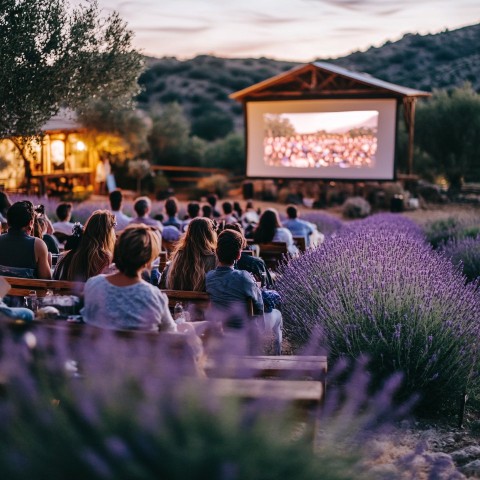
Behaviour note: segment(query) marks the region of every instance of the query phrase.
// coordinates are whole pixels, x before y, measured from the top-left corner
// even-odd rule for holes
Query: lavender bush
[[[480,233],[480,216],[477,214],[467,214],[456,217],[450,217],[442,218],[428,222],[424,225],[424,229],[427,240],[435,249],[441,247],[451,240],[469,237],[476,238]]]
[[[460,268],[469,282],[476,280],[480,275],[480,236],[475,238],[467,237],[459,239],[454,238],[450,240],[441,248],[441,252],[452,261],[452,263]]]
[[[390,402],[399,384],[399,376],[392,378],[383,389],[370,400],[366,394],[368,380],[361,363],[344,389],[332,388],[326,403],[322,420],[321,443],[315,454],[304,437],[292,438],[291,423],[280,405],[266,401],[246,405],[214,398],[201,382],[192,377],[191,362],[167,341],[152,341],[152,337],[123,339],[110,332],[88,332],[79,337],[70,338],[66,330],[38,329],[13,339],[5,327],[0,327],[1,348],[0,371],[2,380],[0,470],[8,480],[84,478],[93,479],[223,479],[264,479],[293,478],[302,480],[322,478],[328,480],[373,478],[365,471],[362,447],[388,419],[396,418]],[[408,406],[395,412],[403,417]],[[347,397],[345,404],[339,399]]]
[[[405,229],[387,230],[374,224],[360,224],[327,241],[319,248],[292,260],[282,270],[276,285],[281,295],[286,337],[294,344],[301,345],[306,343],[314,331],[321,329],[326,339],[332,360],[345,356],[353,358],[365,353],[371,357],[370,369],[376,379],[383,379],[397,371],[404,372],[405,380],[401,394],[406,397],[417,391],[423,396],[419,407],[433,411],[438,408],[451,405],[460,395],[467,383],[473,390],[478,390],[479,383],[476,375],[480,367],[477,348],[480,331],[480,299],[475,284],[465,285],[464,277],[446,258],[436,253],[416,236],[410,236]]]
[[[412,220],[398,213],[378,213],[365,218],[366,219],[356,220],[344,224],[343,229],[350,231],[357,231],[360,229],[364,229],[376,231],[382,231],[390,235],[399,235],[408,237],[423,242],[425,238],[422,228]]]
[[[343,226],[343,222],[335,216],[323,212],[315,211],[307,212],[301,214],[301,219],[315,224],[320,232],[327,236],[331,235],[339,230]]]

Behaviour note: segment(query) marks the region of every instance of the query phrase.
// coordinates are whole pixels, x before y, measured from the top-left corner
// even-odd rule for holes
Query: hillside
[[[325,60],[347,68],[365,72],[384,80],[410,87],[429,91],[435,88],[443,89],[459,86],[468,81],[480,92],[480,24],[478,24],[451,31],[446,31],[436,34],[423,35],[415,34],[408,34],[398,41],[394,42],[387,42],[379,48],[370,47],[366,52],[356,52],[342,58]]]
[[[175,58],[147,59],[148,68],[139,79],[144,90],[138,98],[141,108],[153,111],[162,103],[179,102],[192,124],[192,133],[202,136],[203,128],[207,122],[228,125],[223,129],[224,135],[232,128],[239,129],[243,122],[241,105],[229,99],[229,94],[289,69],[297,64],[290,62],[278,61],[265,58],[228,59],[202,55],[183,62]],[[376,77],[398,84],[429,91],[435,88],[449,88],[462,85],[466,81],[471,82],[476,90],[480,92],[480,23],[456,30],[426,35],[408,34],[396,42],[387,42],[380,47],[372,47],[364,52],[356,52],[338,59],[322,59],[351,69],[368,73]]]

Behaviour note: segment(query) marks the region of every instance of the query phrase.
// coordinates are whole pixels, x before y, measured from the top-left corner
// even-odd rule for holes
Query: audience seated
[[[54,233],[58,232],[59,233],[68,236],[72,234],[72,229],[74,224],[70,221],[72,214],[72,204],[64,202],[57,205],[56,213],[58,220],[57,222],[53,223]]]
[[[132,218],[126,215],[122,212],[123,202],[123,195],[121,189],[116,189],[109,194],[110,204],[112,213],[115,215],[116,222],[116,226],[115,228],[116,232],[122,231],[128,226],[132,219]]]
[[[247,201],[245,213],[241,216],[241,220],[242,226],[245,232],[245,236],[248,238],[253,238],[253,232],[258,224],[259,220],[259,213],[255,210],[253,206],[253,202]]]
[[[173,196],[165,201],[165,209],[167,216],[167,220],[163,220],[163,226],[172,226],[176,228],[180,231],[182,226],[181,220],[177,217],[178,209],[178,204],[177,200]]]
[[[218,199],[217,195],[213,194],[211,194],[207,196],[207,201],[210,206],[211,206],[213,218],[215,218],[217,219],[221,217],[221,213],[214,207],[216,207],[217,199]]]
[[[233,206],[234,213],[237,219],[238,220],[242,219],[243,211],[238,201],[234,201]]]
[[[51,279],[51,273],[47,246],[43,240],[32,236],[35,218],[35,213],[33,204],[29,201],[21,201],[13,204],[7,211],[8,232],[0,236],[0,274],[10,276],[47,279]]]
[[[292,255],[297,255],[299,252],[293,241],[293,237],[290,231],[282,226],[279,218],[278,213],[275,209],[271,208],[264,211],[260,217],[258,225],[253,234],[254,241],[259,244],[273,242],[286,242],[288,252]]]
[[[213,215],[212,208],[210,205],[207,204],[202,206],[202,216],[205,218],[212,219]]]
[[[89,218],[86,223],[77,248],[66,252],[59,260],[55,269],[54,275],[54,279],[60,280],[79,281],[84,281],[101,273],[111,265],[116,238],[115,233],[115,216],[110,212],[106,210],[96,210]]]
[[[199,215],[200,210],[200,206],[198,202],[190,202],[187,206],[187,208],[188,218],[183,221],[181,231],[185,232],[188,226],[188,225],[193,219],[198,217]]]
[[[264,307],[261,291],[252,275],[246,271],[234,269],[234,263],[240,259],[242,250],[246,243],[244,237],[238,231],[227,229],[219,234],[216,252],[218,259],[218,265],[216,269],[207,273],[206,280],[206,288],[213,306],[220,311],[231,312],[234,306],[243,305],[244,317],[249,314],[246,308],[249,299],[253,300],[254,310],[258,313],[263,313]],[[280,311],[273,309],[269,316],[264,316],[264,330],[273,332],[275,336],[275,349],[277,354],[281,353],[282,331],[282,320]],[[226,326],[232,328],[241,328],[243,324],[241,316],[230,318]]]
[[[9,197],[5,192],[1,191],[0,192],[0,223],[7,223],[7,212],[8,210],[12,204]]]
[[[310,223],[302,220],[298,218],[298,212],[297,208],[293,205],[289,205],[286,210],[288,220],[283,222],[283,226],[289,230],[293,236],[303,237],[305,240],[307,248],[310,246],[310,237],[314,231],[314,226]]]
[[[152,205],[150,199],[147,197],[139,197],[134,204],[134,209],[137,214],[137,217],[131,220],[129,224],[143,224],[157,228],[161,232],[163,228],[160,222],[150,217],[151,209]]]
[[[166,268],[162,276],[160,283],[161,288],[191,291],[205,291],[205,274],[216,267],[216,261],[215,252],[217,237],[214,227],[213,221],[205,218],[196,218],[191,221],[185,234],[178,242],[174,249],[170,263]]]
[[[119,272],[109,275],[100,275],[90,278],[85,285],[85,305],[81,313],[86,323],[106,328],[117,329],[123,329],[162,330],[175,332],[177,329],[169,311],[167,297],[159,289],[144,281],[141,276],[143,270],[151,268],[152,263],[158,256],[160,252],[160,243],[157,234],[149,227],[144,225],[132,226],[126,228],[120,236],[115,248],[114,260]]]
[[[230,224],[238,222],[238,219],[233,212],[233,208],[232,203],[227,201],[222,203],[222,207],[224,214],[221,218],[225,223],[226,224]]]
[[[273,282],[270,273],[267,268],[263,259],[246,253],[242,250],[240,259],[235,264],[235,268],[239,270],[244,270],[254,275],[255,279],[260,282],[262,287],[273,288]],[[234,230],[239,232],[244,237],[242,229],[237,222],[236,224],[226,224],[223,230]]]
[[[41,214],[37,214],[35,217],[34,227],[34,231],[33,236],[34,236],[43,240],[47,246],[48,252],[51,254],[59,255],[59,245],[57,239],[52,235],[48,234],[48,220]]]
[[[324,239],[324,235],[318,231],[316,225],[298,218],[299,214],[297,208],[293,205],[288,206],[286,212],[289,219],[283,222],[283,226],[290,230],[293,236],[304,237],[307,247],[314,246],[321,244]]]

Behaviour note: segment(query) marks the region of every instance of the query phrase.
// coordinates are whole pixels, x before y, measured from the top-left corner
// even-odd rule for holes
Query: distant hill
[[[185,113],[192,123],[192,129],[208,115],[219,122],[226,118],[233,120],[236,129],[240,128],[243,121],[241,105],[229,99],[229,94],[292,68],[296,63],[262,58],[228,59],[205,55],[201,55],[189,60],[181,61],[171,57],[159,59],[147,58],[148,69],[141,75],[140,82],[144,89],[137,99],[142,108],[154,111],[159,104],[175,101],[182,105]],[[480,92],[480,23],[456,30],[427,35],[407,34],[397,42],[387,42],[380,47],[372,47],[363,52],[355,52],[345,57],[334,59],[321,59],[353,70],[365,72],[384,80],[410,87],[429,91],[435,88],[443,89],[459,86],[468,81]]]
[[[342,58],[325,60],[349,69],[366,72],[381,79],[409,87],[429,91],[435,88],[446,89],[453,87],[460,86],[467,81],[471,83],[477,91],[480,91],[480,23],[455,30],[426,35],[407,34],[401,39],[395,42],[387,42],[379,48],[372,47],[364,52],[356,52]]]

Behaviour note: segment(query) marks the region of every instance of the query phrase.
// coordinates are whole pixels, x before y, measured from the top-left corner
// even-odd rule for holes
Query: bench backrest
[[[36,291],[38,297],[45,296],[48,290],[52,291],[55,295],[69,295],[82,296],[83,294],[85,284],[82,282],[75,282],[56,280],[30,279],[4,276],[4,279],[10,284],[11,288],[8,293],[8,295],[15,296],[27,296],[31,290]]]
[[[193,304],[198,307],[202,310],[206,310],[210,303],[209,297],[206,292],[186,291],[176,290],[162,289],[162,292],[166,294],[169,300],[169,307],[171,311],[178,302],[182,303],[184,307],[188,304]]]
[[[297,247],[300,252],[305,252],[306,250],[306,241],[305,237],[301,236],[293,236],[293,239],[294,243]]]
[[[276,270],[279,264],[284,258],[288,251],[286,242],[271,242],[259,244],[260,250],[260,256],[265,262],[268,268],[272,270]]]

